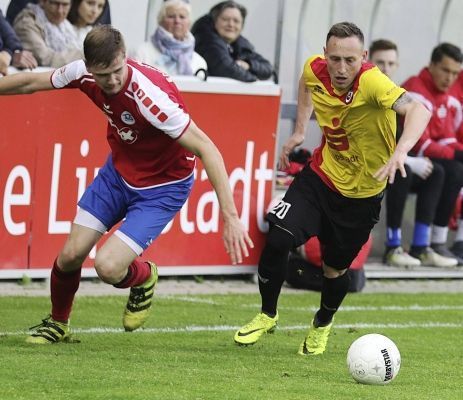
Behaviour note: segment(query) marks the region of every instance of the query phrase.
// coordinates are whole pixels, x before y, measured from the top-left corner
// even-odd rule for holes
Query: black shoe
[[[450,250],[451,250],[453,254],[462,259],[463,259],[463,241],[455,241],[453,245]]]
[[[447,248],[446,244],[440,243],[438,244],[431,244],[431,248],[437,253],[445,257],[453,258],[457,260],[458,264],[459,265],[463,265],[463,257],[460,256]]]

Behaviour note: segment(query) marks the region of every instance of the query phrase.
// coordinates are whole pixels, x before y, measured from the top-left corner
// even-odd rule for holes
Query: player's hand
[[[295,148],[303,143],[304,139],[304,135],[297,133],[293,133],[286,142],[283,146],[279,159],[278,167],[281,171],[289,167],[289,155]]]
[[[376,172],[373,177],[379,181],[384,181],[386,178],[390,184],[394,183],[396,171],[399,170],[403,178],[407,177],[406,172],[404,165],[407,155],[408,154],[404,152],[396,149],[387,163]]]
[[[229,255],[233,265],[242,263],[243,257],[248,257],[249,255],[248,247],[253,249],[254,245],[245,228],[237,216],[225,220],[223,238],[226,251]]]

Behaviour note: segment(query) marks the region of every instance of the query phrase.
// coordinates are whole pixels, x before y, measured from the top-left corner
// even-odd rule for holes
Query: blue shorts
[[[95,217],[109,230],[120,221],[124,220],[118,230],[137,244],[144,250],[158,237],[166,225],[173,219],[175,215],[182,207],[189,195],[194,181],[193,174],[183,180],[152,188],[142,189],[133,189],[126,184],[114,167],[110,156],[91,184],[86,190],[78,203],[81,208]]]

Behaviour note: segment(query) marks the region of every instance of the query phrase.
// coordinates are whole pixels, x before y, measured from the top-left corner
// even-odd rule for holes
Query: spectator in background
[[[430,232],[436,209],[441,193],[445,177],[444,167],[432,162],[428,157],[415,157],[407,156],[405,163],[406,177],[402,177],[400,173],[396,173],[394,182],[388,185],[386,193],[386,220],[387,230],[386,247],[383,261],[389,265],[400,267],[410,267],[422,265],[437,267],[448,267],[457,265],[457,260],[439,255],[430,246]],[[398,67],[398,50],[396,44],[388,40],[380,39],[372,43],[369,50],[370,60],[386,75],[392,79]],[[401,227],[407,196],[411,191],[417,193],[415,213],[415,222],[411,250],[415,257],[410,256],[402,247]],[[396,136],[396,140],[400,139],[400,128]]]
[[[16,17],[14,23],[14,28],[24,47],[32,52],[41,66],[60,67],[83,56],[82,49],[77,40],[77,36],[71,23],[66,19],[71,6],[71,0],[41,0],[39,4],[28,4]]]
[[[10,24],[13,24],[16,17],[21,10],[26,7],[27,4],[30,3],[38,4],[39,0],[11,0],[8,7],[6,17]],[[111,18],[110,13],[109,2],[107,0],[106,4],[100,19],[98,22],[102,24],[111,24]]]
[[[30,51],[24,50],[20,41],[15,32],[0,10],[0,74],[4,75],[8,75],[8,68],[10,65],[19,69],[32,69],[37,67],[37,61]]]
[[[234,1],[224,1],[214,6],[208,14],[197,20],[193,26],[192,31],[196,39],[196,51],[205,58],[210,76],[218,76],[231,78],[246,82],[270,79],[273,73],[273,66],[263,57],[255,52],[253,45],[245,38],[241,34],[247,13],[246,8]]]
[[[460,212],[457,216],[457,229],[454,240],[454,243],[451,250],[454,254],[463,259],[463,208],[460,206]],[[456,97],[463,109],[463,71],[461,71],[455,83],[451,88],[449,93],[453,96]],[[457,132],[457,139],[459,143],[463,143],[463,120]]]
[[[207,64],[203,57],[194,51],[195,47],[195,39],[190,31],[191,23],[191,5],[182,0],[168,0],[163,3],[159,11],[157,21],[159,25],[148,42],[145,42],[138,47],[133,57],[139,61],[154,66],[171,75],[196,75],[201,74],[206,78]]]
[[[438,204],[431,233],[431,247],[438,253],[447,257],[456,258],[459,265],[463,265],[463,258],[447,248],[448,224],[453,211],[456,200],[463,184],[463,144],[457,141],[457,130],[462,121],[462,107],[459,101],[448,93],[460,73],[463,55],[459,47],[449,43],[441,43],[433,49],[429,66],[422,69],[419,74],[408,79],[403,85],[414,98],[421,102],[433,113],[427,128],[415,146],[413,151],[416,155],[429,157],[434,163],[443,166],[445,173],[444,185]]]
[[[84,40],[88,32],[92,29],[94,25],[101,23],[101,19],[104,11],[108,6],[107,0],[73,0],[71,6],[67,19],[70,21],[73,26],[76,33],[79,44],[83,47]]]

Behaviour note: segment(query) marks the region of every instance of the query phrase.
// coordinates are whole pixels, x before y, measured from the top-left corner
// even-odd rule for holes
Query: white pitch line
[[[341,306],[339,310],[344,312],[367,311],[434,311],[438,310],[445,311],[458,311],[463,310],[463,305],[439,305],[423,306],[416,304],[415,305],[405,306],[394,305],[384,306]],[[221,306],[232,305],[229,303],[218,302],[212,299],[183,296],[167,295],[169,296],[160,296],[157,298],[161,300],[163,299],[196,303],[201,303]],[[318,307],[314,306],[308,307],[291,307],[279,306],[278,310],[297,311],[309,311],[314,312],[318,310]],[[239,308],[253,308],[260,309],[261,305],[259,304],[240,304]]]
[[[164,300],[164,299],[176,301],[182,301],[186,302],[197,303],[215,305],[221,305],[221,304],[211,299],[185,296],[177,296],[168,295],[164,296],[159,296],[156,298],[160,299]]]
[[[160,333],[182,333],[236,331],[240,326],[219,325],[215,326],[194,326],[179,327],[149,328],[141,329],[135,332],[127,333],[121,328],[108,328],[98,327],[81,329],[76,328],[71,331],[75,334],[122,334],[120,333],[133,334]],[[378,323],[360,323],[350,324],[339,324],[334,326],[334,329],[399,329],[422,328],[463,328],[463,324],[442,322],[418,323],[411,322],[403,324],[395,323],[384,324]],[[297,330],[304,330],[308,328],[308,325],[295,325],[291,326],[278,326],[278,330],[288,331]],[[13,331],[9,332],[0,332],[0,336],[11,336],[26,335],[30,331]]]
[[[405,306],[392,305],[388,306],[340,306],[339,311],[349,312],[364,311],[434,311],[438,310],[445,311],[458,311],[463,310],[463,305],[439,305],[423,306],[417,305]],[[297,311],[308,311],[315,312],[320,308],[318,306],[302,307],[294,307],[278,306],[278,310]],[[242,307],[249,308],[253,308],[260,309],[261,305],[259,304],[249,304],[245,305],[242,305]]]

